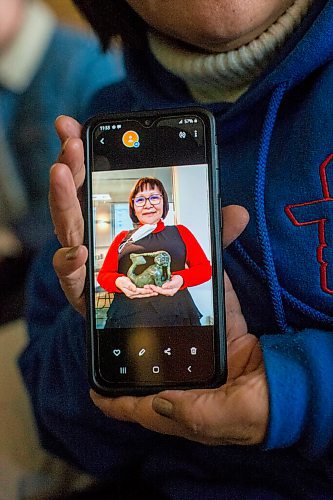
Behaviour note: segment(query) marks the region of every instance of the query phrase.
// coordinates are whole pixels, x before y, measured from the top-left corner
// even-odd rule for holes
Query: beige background
[[[19,494],[20,486],[24,480],[26,491],[34,492],[31,499],[45,500],[54,495],[60,495],[80,489],[91,483],[91,478],[77,471],[60,460],[50,455],[41,448],[38,439],[31,407],[16,361],[28,341],[25,323],[21,319],[1,327],[0,328],[0,500],[18,500],[22,498]],[[38,495],[35,488],[38,484]]]
[[[71,0],[44,0],[46,4],[48,4],[56,13],[59,18],[64,22],[87,29],[88,29],[88,25],[80,15],[78,10],[76,9]]]

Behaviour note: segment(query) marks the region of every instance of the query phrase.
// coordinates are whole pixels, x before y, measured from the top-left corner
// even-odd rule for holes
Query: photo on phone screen
[[[221,298],[220,281],[216,238],[220,238],[220,231],[215,231],[216,211],[213,161],[210,148],[207,144],[207,126],[199,115],[162,116],[150,121],[127,119],[102,120],[90,126],[88,182],[89,202],[89,245],[90,265],[89,310],[93,371],[99,383],[119,387],[160,387],[210,384],[221,375],[221,353],[223,321],[218,303]]]

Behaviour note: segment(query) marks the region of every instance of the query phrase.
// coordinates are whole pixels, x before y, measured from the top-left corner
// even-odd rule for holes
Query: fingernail
[[[60,156],[62,156],[65,152],[65,150],[70,139],[71,138],[67,138],[65,142],[63,144],[61,150]]]
[[[163,416],[167,417],[171,417],[173,413],[173,404],[169,401],[165,399],[157,397],[153,399],[152,405],[155,412]]]
[[[66,260],[75,260],[77,256],[79,251],[80,246],[81,245],[77,246],[70,248],[71,249],[67,251],[65,256],[66,258]]]

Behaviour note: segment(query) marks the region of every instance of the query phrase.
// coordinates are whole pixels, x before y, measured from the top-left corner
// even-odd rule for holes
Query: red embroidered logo
[[[333,295],[333,229],[332,225],[333,219],[329,217],[329,212],[332,213],[333,205],[333,198],[330,193],[329,188],[328,176],[329,168],[331,168],[330,174],[332,177],[333,171],[333,153],[320,165],[320,177],[323,194],[323,198],[298,204],[292,204],[285,207],[286,214],[295,226],[304,226],[318,224],[319,245],[317,248],[317,259],[320,265],[320,280],[323,291]]]

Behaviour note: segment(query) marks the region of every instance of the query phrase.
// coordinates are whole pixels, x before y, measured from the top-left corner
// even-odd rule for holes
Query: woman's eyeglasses
[[[153,194],[148,197],[140,196],[136,197],[133,199],[135,206],[139,207],[143,207],[146,203],[147,200],[149,200],[150,204],[153,205],[157,205],[160,203],[163,196],[159,194]]]

